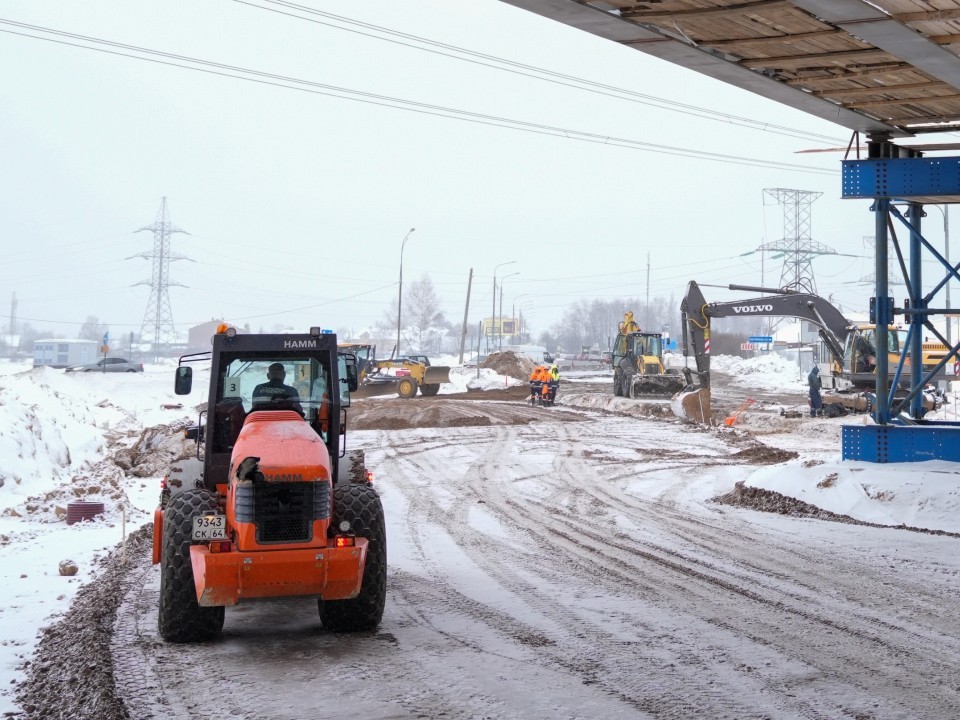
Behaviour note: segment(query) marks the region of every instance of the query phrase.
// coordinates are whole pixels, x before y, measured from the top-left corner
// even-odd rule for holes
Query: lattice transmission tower
[[[888,286],[905,284],[898,265],[892,263],[888,265]],[[863,236],[863,246],[866,252],[867,257],[871,258],[875,257],[876,241],[875,236]],[[858,282],[862,284],[872,285],[876,285],[876,271],[862,274]]]
[[[169,288],[173,286],[185,287],[181,284],[170,280],[170,262],[187,258],[170,250],[170,235],[177,233],[190,234],[170,223],[167,198],[163,197],[155,222],[151,225],[143,227],[134,232],[152,231],[154,235],[153,249],[133,256],[151,260],[152,264],[152,273],[149,281],[145,280],[134,285],[150,285],[150,293],[140,332],[140,342],[150,342],[156,359],[163,344],[173,344],[177,341],[169,295]]]
[[[783,208],[783,235],[780,239],[761,245],[757,251],[775,251],[784,253],[784,259],[779,288],[794,290],[800,292],[816,294],[816,285],[811,262],[814,257],[821,255],[837,255],[835,250],[812,239],[811,235],[812,217],[811,205],[823,194],[819,192],[777,188],[763,190],[765,196],[771,198]]]

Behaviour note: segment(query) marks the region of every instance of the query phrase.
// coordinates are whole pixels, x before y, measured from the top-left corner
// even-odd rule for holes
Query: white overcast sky
[[[361,3],[303,0],[304,6],[343,18],[297,13],[265,0],[159,1],[1,0],[2,19],[303,80],[321,85],[650,145],[650,150],[525,131],[257,83],[0,32],[0,134],[4,150],[0,174],[0,227],[4,250],[0,273],[0,315],[9,315],[11,293],[17,293],[17,318],[71,337],[90,314],[119,334],[139,330],[149,295],[150,262],[129,257],[152,249],[152,233],[133,231],[153,223],[162,197],[167,196],[173,223],[191,234],[173,236],[173,250],[192,259],[172,264],[171,310],[179,330],[217,316],[256,327],[319,325],[356,331],[374,324],[396,295],[401,241],[414,226],[404,254],[404,284],[429,273],[450,319],[461,320],[470,268],[475,276],[470,323],[490,314],[494,268],[504,280],[504,307],[522,306],[536,331],[548,328],[577,299],[644,297],[650,255],[650,295],[681,298],[687,281],[760,284],[779,281],[779,261],[740,255],[783,236],[782,209],[763,200],[765,187],[823,192],[813,206],[813,238],[843,253],[866,255],[863,238],[874,233],[868,201],[841,201],[840,154],[796,155],[796,150],[847,145],[847,130],[492,0],[377,0]],[[852,311],[864,311],[872,288],[854,282],[873,269],[868,258],[840,257],[815,260],[817,288]],[[706,110],[682,113],[645,98],[624,99],[519,74],[507,60]],[[671,148],[806,166],[811,172],[656,153],[653,148]],[[726,113],[810,133],[800,138],[731,122]],[[942,218],[933,210],[926,230],[933,243],[942,243]],[[55,36],[2,23],[0,30]],[[462,49],[490,56],[481,64]]]

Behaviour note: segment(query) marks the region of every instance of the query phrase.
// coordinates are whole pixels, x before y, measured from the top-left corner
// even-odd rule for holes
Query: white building
[[[62,368],[94,362],[97,358],[100,346],[98,342],[90,340],[74,339],[44,339],[34,341],[34,366],[50,366],[56,368]]]

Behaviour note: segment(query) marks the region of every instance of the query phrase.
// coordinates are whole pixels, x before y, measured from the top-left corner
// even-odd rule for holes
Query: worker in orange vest
[[[540,400],[540,405],[548,405],[551,401],[550,388],[549,384],[550,378],[549,370],[544,366],[538,366],[538,379],[541,385]]]
[[[542,385],[540,374],[541,367],[536,365],[531,373],[529,381],[531,391],[530,398],[530,404],[532,405],[539,404],[541,395]]]

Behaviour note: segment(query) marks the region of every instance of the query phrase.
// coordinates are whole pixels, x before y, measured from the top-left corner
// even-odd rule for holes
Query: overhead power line
[[[507,59],[361,21],[285,0],[262,0],[255,2],[248,0],[232,0],[240,4],[331,28],[489,68],[593,93],[719,122],[738,125],[766,132],[822,142],[843,143],[843,139],[721,112],[659,97]],[[271,7],[264,7],[261,2],[336,21],[328,22]],[[356,26],[364,30],[356,30],[342,25]]]
[[[810,166],[695,150],[652,143],[480,113],[361,91],[278,74],[190,57],[0,18],[0,25],[19,28],[15,30],[0,28],[0,32],[194,71],[309,93],[473,123],[622,148],[731,164],[771,168],[816,174],[837,175],[838,171]]]

